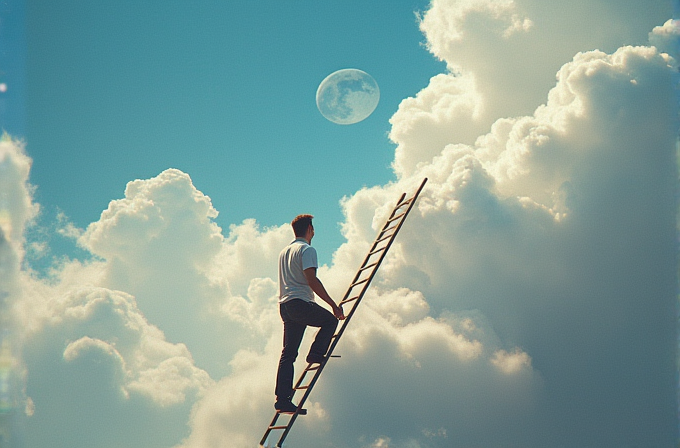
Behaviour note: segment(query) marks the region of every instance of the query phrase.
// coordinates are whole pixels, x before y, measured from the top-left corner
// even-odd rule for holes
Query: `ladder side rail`
[[[293,389],[293,398],[298,390],[304,390],[303,396],[299,401],[297,406],[301,408],[306,400],[323,367],[321,364],[318,369],[311,369],[305,368],[296,383]],[[277,426],[275,425],[278,419],[282,414],[276,411],[274,417],[263,437],[260,443],[260,446],[264,446],[271,432],[275,430],[283,430],[275,447],[281,447],[285,438],[292,427],[299,414],[292,414],[286,424]],[[307,374],[315,370],[316,370],[309,384],[302,386],[302,384]]]
[[[377,245],[383,239],[379,239],[385,232],[389,224],[397,211],[406,204],[415,199],[415,196],[411,198],[406,202],[402,203],[407,193],[402,193],[402,194],[397,202],[397,204],[392,211],[385,224],[374,241],[369,250],[367,255],[361,265],[350,284],[354,284],[359,278],[365,269],[366,266],[371,257],[373,250],[375,250]],[[350,286],[346,292],[342,300],[345,300],[349,295],[352,289]],[[391,234],[395,235],[396,233]],[[393,228],[397,226],[391,227]]]
[[[343,297],[343,301],[348,298],[354,287],[355,287],[367,281],[367,277],[361,278],[369,268],[374,268],[373,271],[377,270],[381,261],[382,257],[377,261],[370,263],[376,254],[387,251],[389,243],[385,243],[385,245],[379,247],[380,244],[387,240],[396,238],[397,230],[386,236],[380,237],[384,232],[383,230],[370,247],[367,255],[350,283],[350,286]],[[394,229],[398,226],[393,226],[390,230]]]
[[[363,283],[357,284],[353,284],[348,289],[344,300],[348,298],[356,286],[362,286],[357,298],[353,302],[352,307],[346,317],[333,340],[328,352],[328,356],[330,356],[342,335],[346,327],[353,316],[356,309],[362,299],[381,263],[387,251],[385,250],[380,256],[373,269]],[[368,255],[367,260],[371,257]]]
[[[271,432],[274,430],[276,421],[278,420],[279,413],[275,413],[275,415],[272,421],[268,426],[268,427],[263,436],[259,444],[259,447],[264,447]]]
[[[277,448],[281,448],[285,439],[292,428],[293,424],[297,418],[299,414],[298,415],[297,413],[292,415],[289,421],[275,446]]]
[[[333,352],[343,333],[348,323],[351,319],[355,311],[362,299],[370,284],[398,233],[415,203],[428,178],[425,178],[413,196],[409,200],[408,206],[406,210],[399,220],[395,230],[385,246],[384,250],[377,261],[375,266],[368,278],[368,280],[364,283],[358,298],[355,301],[350,311],[338,332],[327,352],[329,357]],[[389,225],[389,219],[394,216],[405,196],[405,192],[400,198],[387,221],[383,227],[383,229]],[[368,255],[362,264],[362,268],[370,258]],[[350,287],[345,295],[346,299],[353,287]]]
[[[264,447],[266,442],[270,435],[274,430],[279,430],[284,428],[290,425],[290,421],[284,425],[275,425],[282,414],[275,412],[274,416],[263,436],[260,442],[259,446]]]

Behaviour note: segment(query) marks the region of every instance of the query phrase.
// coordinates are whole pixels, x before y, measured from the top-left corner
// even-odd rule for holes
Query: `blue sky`
[[[342,220],[338,200],[363,186],[384,183],[394,177],[390,168],[394,146],[386,137],[390,118],[403,98],[427,85],[429,78],[445,68],[424,49],[414,12],[425,9],[427,2],[319,2],[141,2],[131,1],[114,4],[71,2],[26,2],[28,113],[25,134],[34,163],[31,177],[39,187],[36,198],[51,212],[57,206],[81,228],[94,221],[112,198],[121,197],[126,183],[136,178],[149,178],[172,166],[189,173],[197,187],[208,194],[221,215],[216,220],[223,227],[254,217],[263,226],[280,225],[303,211],[317,215],[317,241],[324,264],[330,262],[330,252],[342,242],[338,224]],[[371,118],[352,126],[336,126],[319,115],[314,97],[318,84],[329,74],[341,68],[360,68],[377,79],[383,96]]]
[[[429,181],[338,348],[341,358],[330,363],[288,440],[290,448],[395,448],[676,446],[678,441],[677,316],[678,69],[680,29],[677,0],[498,0],[230,2],[218,1],[7,1],[0,4],[0,84],[0,121],[9,135],[0,140],[0,432],[12,448],[66,447],[71,448],[245,448],[255,446],[272,414],[274,378],[283,335],[277,309],[277,255],[293,236],[287,223],[298,213],[314,213],[322,279],[332,297],[340,298],[395,199],[428,177]],[[317,85],[329,74],[344,67],[365,70],[380,84],[381,100],[372,116],[345,127],[325,120],[314,104]]]

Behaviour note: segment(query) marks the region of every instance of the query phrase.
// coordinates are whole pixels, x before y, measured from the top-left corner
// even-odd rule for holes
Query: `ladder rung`
[[[298,386],[293,389],[295,390],[304,390],[309,388],[309,385],[304,385],[306,386]]]
[[[374,254],[385,250],[385,247],[381,247],[381,248],[373,250],[374,251],[369,252],[368,256],[374,255]]]
[[[401,213],[400,214],[393,217],[389,219],[388,219],[387,223],[393,222],[394,221],[400,218],[406,214],[406,211],[405,211]]]
[[[268,430],[278,430],[285,429],[289,426],[287,425],[283,425],[285,426],[269,426]]]
[[[390,234],[381,238],[377,240],[376,240],[374,244],[377,244],[387,239],[391,238],[394,234],[395,233],[390,233]]]
[[[308,371],[318,370],[320,366],[320,364],[314,364],[311,366],[306,368],[305,370]]]
[[[356,296],[342,300],[340,303],[340,305],[353,301],[359,298],[358,294],[357,296]]]
[[[350,288],[352,288],[361,284],[366,283],[369,279],[370,278],[366,278],[364,279],[356,282],[350,285]]]
[[[413,199],[412,197],[400,203],[395,206],[395,209],[398,209],[404,206],[405,205],[409,204],[412,200]]]
[[[384,234],[390,231],[394,231],[398,226],[398,224],[396,224],[389,227],[385,228],[381,231],[381,234],[385,235]]]
[[[363,267],[359,270],[359,272],[363,272],[365,270],[377,265],[378,263],[379,262],[375,262],[371,264]]]

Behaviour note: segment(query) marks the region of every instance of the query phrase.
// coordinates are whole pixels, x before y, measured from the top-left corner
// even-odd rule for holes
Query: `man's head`
[[[295,217],[291,223],[294,232],[296,237],[301,237],[306,238],[310,243],[314,233],[314,229],[312,223],[313,216],[308,214],[303,214]]]

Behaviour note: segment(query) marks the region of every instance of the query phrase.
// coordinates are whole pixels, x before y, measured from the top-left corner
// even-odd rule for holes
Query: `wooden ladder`
[[[387,220],[369,250],[362,264],[350,284],[339,305],[351,304],[352,308],[346,315],[346,319],[341,324],[337,333],[333,335],[331,344],[323,363],[309,363],[300,375],[294,387],[294,395],[299,391],[303,394],[297,404],[298,408],[302,409],[314,386],[318,380],[329,358],[339,356],[332,356],[333,352],[387,253],[424,186],[427,181],[426,177],[412,196],[406,199],[406,193],[402,194]],[[283,414],[277,411],[265,432],[258,447],[269,448],[269,439],[273,432],[281,432],[278,441],[274,447],[280,448],[292,427],[299,414]],[[277,422],[282,416],[289,417],[287,422]]]

